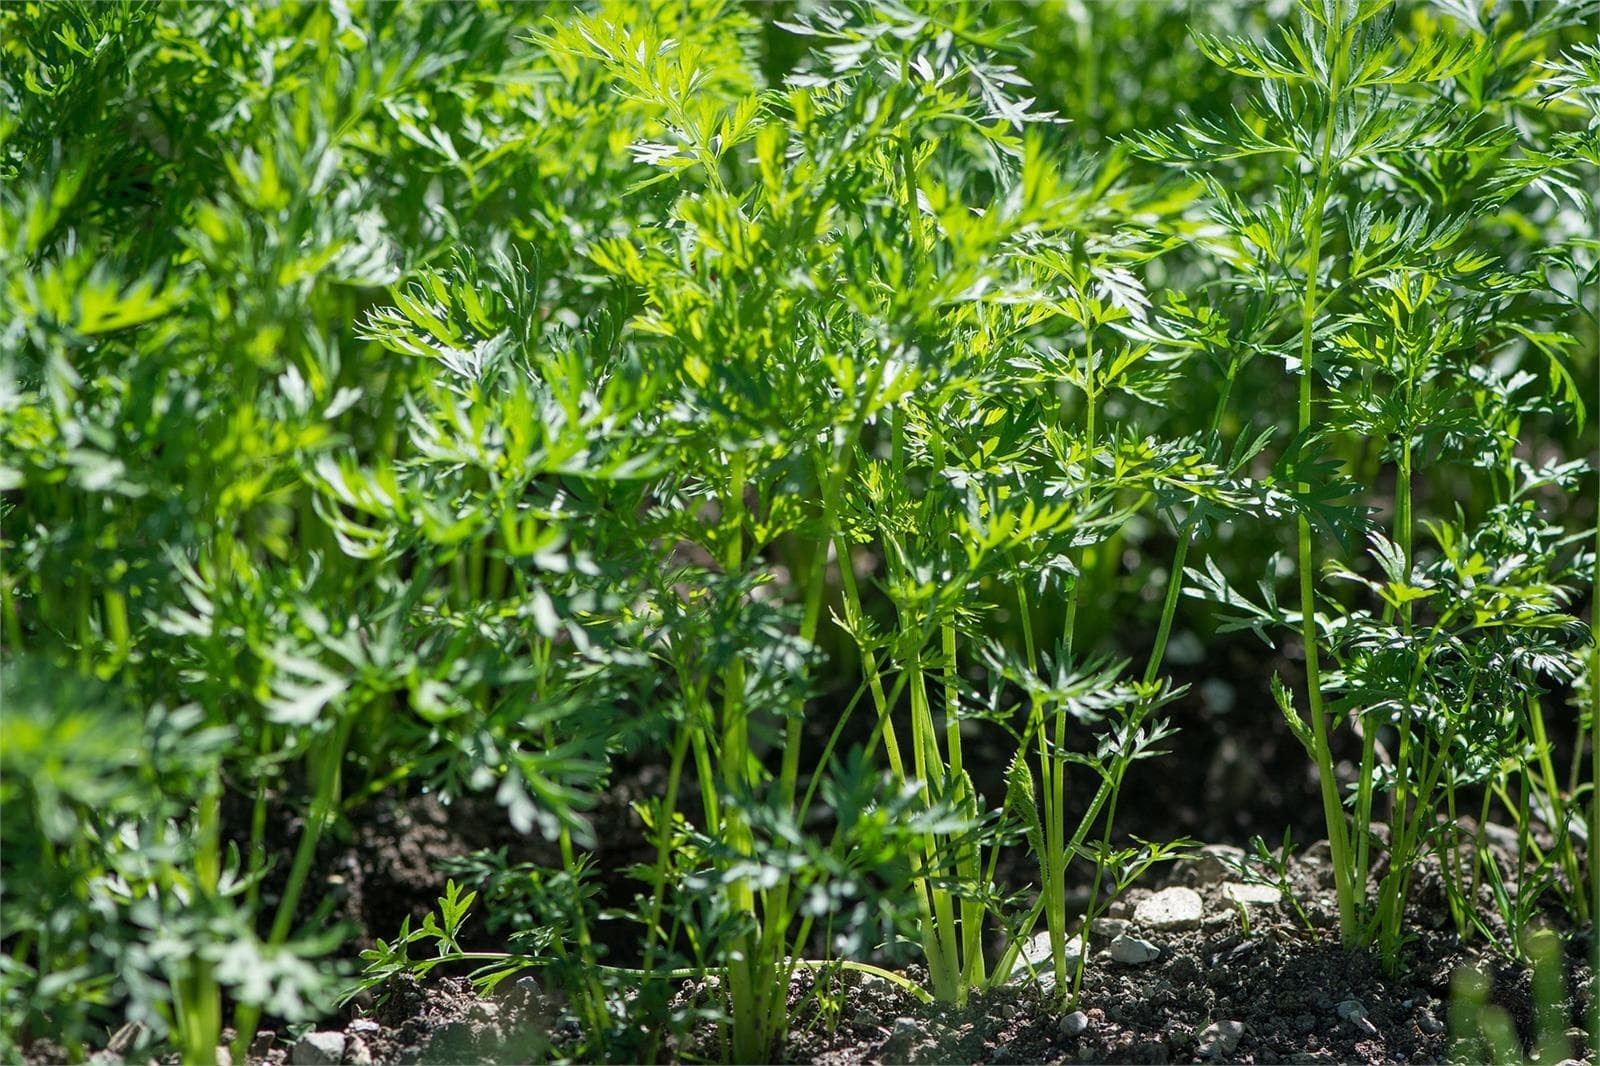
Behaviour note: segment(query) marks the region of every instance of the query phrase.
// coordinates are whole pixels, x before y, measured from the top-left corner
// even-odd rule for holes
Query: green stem
[[[257,751],[257,778],[252,804],[250,839],[250,848],[248,858],[252,872],[259,872],[266,861],[265,839],[267,815],[267,764],[272,751],[272,728],[264,719],[260,724]],[[259,896],[259,879],[253,879],[246,893],[247,909],[254,913]]]
[[[946,728],[950,778],[963,814],[975,822],[977,818],[977,797],[972,793],[963,768],[962,742],[960,733],[956,633],[953,620],[946,620],[941,627],[945,697]],[[960,903],[963,964],[963,990],[984,984],[985,964],[982,947],[982,930],[985,907],[980,901],[963,898]],[[956,866],[959,877],[969,885],[977,884],[981,876],[981,854],[975,840],[964,844]]]
[[[1447,779],[1445,786],[1446,804],[1446,822],[1440,837],[1439,860],[1446,896],[1456,928],[1458,937],[1465,937],[1469,928],[1466,912],[1464,889],[1464,878],[1461,865],[1461,839],[1457,809],[1456,789],[1453,781]]]
[[[1030,673],[1037,672],[1037,655],[1031,615],[1031,604],[1027,595],[1022,577],[1019,573],[1014,580],[1026,656]]]
[[[850,464],[845,445],[849,438],[840,436],[830,453],[823,494],[823,535],[812,556],[800,637],[807,644],[814,644],[820,622],[826,572],[827,547],[830,543],[836,519],[837,500]],[[802,705],[787,721],[780,779],[780,794],[784,812],[794,815],[803,739],[804,709]],[[773,889],[764,912],[762,936],[773,957],[780,958],[786,954],[785,940],[790,922],[790,880],[786,875]],[[778,1001],[787,999],[781,993],[774,996],[770,1026],[780,1037],[787,1020]],[[825,766],[840,731],[836,728],[818,766]],[[869,386],[869,396],[876,392],[882,371],[881,362]],[[839,560],[843,568],[849,565],[848,555]],[[810,790],[803,806],[810,806]],[[820,773],[813,778],[813,788]],[[782,983],[787,988],[787,975]]]
[[[1080,10],[1081,16],[1076,25],[1077,60],[1080,78],[1079,86],[1082,114],[1090,121],[1086,124],[1092,134],[1098,134],[1099,100],[1099,62],[1101,46],[1094,36],[1094,4],[1084,4]]]
[[[1186,561],[1194,531],[1203,517],[1205,505],[1203,501],[1196,501],[1177,532],[1175,548],[1156,636],[1142,678],[1145,685],[1154,684],[1163,663],[1182,590]],[[1214,437],[1219,433],[1241,361],[1236,355],[1229,363],[1220,393],[1210,421],[1210,433]]]
[[[221,1040],[222,1018],[221,993],[210,961],[196,952],[184,965],[184,977],[177,982],[176,1008],[185,1062],[213,1063]],[[220,780],[213,773],[200,800],[197,815],[197,852],[195,862],[196,881],[200,894],[207,899],[215,899],[219,890],[221,869],[220,832],[220,811],[222,788]]]
[[[907,129],[903,133],[900,141],[902,172],[908,217],[908,231],[911,244],[911,254],[907,260],[908,280],[914,276],[912,272],[924,246],[922,221],[919,201],[911,131]]]
[[[1085,368],[1083,386],[1085,394],[1085,453],[1086,481],[1093,478],[1096,435],[1097,383],[1092,325],[1085,320]],[[1070,659],[1073,649],[1078,608],[1083,584],[1086,578],[1085,550],[1081,549],[1072,552],[1075,573],[1071,587],[1068,591],[1062,639],[1062,655]]]
[[[750,855],[754,841],[739,811],[740,797],[751,784],[752,766],[744,695],[745,673],[743,657],[735,656],[724,673],[720,753],[723,785],[733,802],[725,809],[722,827],[726,843],[736,855]],[[761,957],[759,934],[753,929],[741,937],[736,960],[729,966],[728,983],[732,1012],[734,1055],[742,1063],[762,1060],[771,1052],[765,1027],[768,960]],[[749,456],[742,448],[729,455],[730,481],[724,500],[724,572],[731,578],[743,573],[744,500]],[[748,879],[730,879],[726,890],[731,911],[759,926],[755,894]]]
[[[572,909],[581,968],[575,976],[580,990],[580,1008],[587,1017],[589,1032],[597,1038],[605,1033],[607,1012],[604,989],[599,981],[587,916],[580,899]],[[570,832],[564,826],[558,833],[558,842],[565,871],[574,877],[575,888],[577,865]],[[553,747],[554,743],[546,728],[546,743]],[[556,944],[562,943],[558,936]]]
[[[1536,758],[1536,765],[1545,799],[1545,804],[1560,852],[1560,863],[1571,887],[1574,913],[1579,925],[1587,924],[1589,911],[1587,896],[1581,882],[1581,870],[1568,824],[1569,813],[1565,797],[1560,791],[1541,706],[1537,697],[1531,697],[1525,702]]]
[[[864,643],[860,647],[863,671],[867,679],[891,771],[896,783],[903,785],[906,781],[905,769],[896,730],[891,713],[892,704],[883,687],[882,676],[875,649]],[[840,568],[845,622],[853,632],[858,632],[865,623],[858,587],[848,555],[849,546],[842,535],[836,535],[836,552],[843,561]]]
[[[267,942],[269,947],[277,947],[285,942],[291,930],[301,894],[310,871],[320,837],[338,804],[340,773],[356,715],[353,711],[347,710],[335,728],[332,742],[319,753],[315,791],[287,881],[276,911]],[[241,1003],[235,1010],[235,1039],[232,1050],[235,1062],[243,1062],[255,1035],[261,1012],[259,1005]]]
[[[654,956],[660,932],[667,877],[667,865],[671,844],[673,822],[676,814],[684,761],[688,749],[692,726],[686,722],[677,732],[673,745],[665,794],[657,816],[656,836],[657,854],[652,880],[653,886],[649,925],[646,930],[646,940],[643,956],[643,967],[646,972],[653,970]]]
[[[103,612],[106,622],[106,630],[115,650],[117,662],[125,664],[131,651],[130,642],[130,630],[128,621],[125,596],[120,589],[108,588],[103,595]],[[126,666],[123,673],[127,673]]]
[[[1085,938],[1083,957],[1087,957],[1087,940],[1089,920],[1099,911],[1097,906],[1108,865],[1106,862],[1097,862],[1086,907],[1083,931]],[[1110,854],[1120,790],[1114,788],[1107,803],[1106,816],[1103,823],[1102,842],[1102,854]],[[1083,966],[1080,958],[1080,965],[1076,968],[1071,986],[1071,997],[1064,999],[1062,1004],[1064,1011],[1076,1001],[1081,989]],[[1114,772],[1120,777],[1126,763],[1119,758]],[[1066,975],[1057,971],[1057,983],[1066,987]]]
[[[911,737],[916,777],[922,784],[923,803],[930,808],[936,796],[945,796],[947,780],[927,699],[926,684],[917,652],[910,652],[905,666],[911,710]],[[954,905],[951,893],[928,881],[927,886],[935,925],[924,933],[925,946],[930,935],[935,949],[929,953],[930,976],[936,999],[960,1004],[963,997]],[[942,866],[938,838],[931,832],[924,834],[924,852],[928,867],[937,874]]]
[[[892,776],[898,786],[904,787],[908,779],[891,711],[900,690],[909,683],[910,671],[902,671],[892,695],[885,692],[875,650],[863,642],[860,649],[869,690],[877,716],[877,731],[881,732]],[[909,855],[912,865],[913,891],[918,909],[923,950],[931,975],[943,975],[945,969],[943,949],[939,942],[931,899],[932,889],[928,879],[921,849],[914,849]],[[836,554],[846,561],[840,567],[845,622],[852,632],[859,633],[863,624],[863,616],[858,587],[848,555],[848,545],[840,535],[836,540]],[[915,723],[913,723],[913,743],[915,748]]]
[[[1489,850],[1485,828],[1488,823],[1494,794],[1492,790],[1485,788],[1482,797],[1473,844],[1473,858],[1471,870],[1471,881],[1465,898],[1470,908],[1476,908],[1484,871],[1484,860],[1496,861]]]
[[[1323,700],[1316,612],[1314,557],[1310,522],[1303,512],[1296,520],[1302,640],[1306,662],[1308,709],[1325,822],[1328,832],[1339,905],[1341,937],[1347,945],[1353,943],[1360,925],[1348,834],[1340,800],[1329,738],[1329,726]],[[1307,235],[1306,281],[1302,303],[1297,427],[1303,446],[1313,427],[1314,332],[1322,249],[1324,214],[1332,183],[1332,149],[1341,88],[1344,28],[1337,18],[1329,18],[1326,54],[1334,60],[1329,89],[1324,104],[1326,112],[1312,202],[1306,217]],[[1310,492],[1310,484],[1302,480],[1298,488],[1303,493]],[[1364,826],[1356,826],[1356,834],[1366,831]]]

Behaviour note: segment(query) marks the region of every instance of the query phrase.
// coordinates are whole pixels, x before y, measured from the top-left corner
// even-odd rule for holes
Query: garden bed
[[[1558,1062],[1600,1034],[1588,957],[1600,888],[1600,646],[1593,637],[1600,558],[1594,396],[1600,396],[1600,1],[1272,0],[1268,3],[610,0],[563,3],[17,3],[0,6],[0,1060],[197,1064],[453,1061],[1433,1061]]]
[[[1341,948],[1325,843],[1289,863],[1287,897],[1265,884],[1235,881],[1240,848],[1206,847],[1197,861],[1176,867],[1166,886],[1132,888],[1091,936],[1080,996],[1071,1012],[1029,980],[985,994],[964,1008],[921,1001],[884,981],[851,972],[829,976],[831,1013],[820,1014],[811,974],[795,980],[795,1023],[778,1061],[833,1066],[861,1063],[1430,1063],[1473,1061],[1473,1045],[1452,1046],[1452,1030],[1476,1032],[1477,1017],[1452,994],[1452,981],[1466,968],[1486,974],[1492,985],[1491,1002],[1506,1010],[1522,1032],[1534,1033],[1536,1004],[1527,967],[1464,944],[1452,931],[1433,870],[1409,916],[1416,933],[1396,974],[1386,973],[1370,952]],[[493,994],[480,994],[463,977],[441,975],[420,980],[406,975],[383,987],[339,1025],[318,1026],[319,1039],[345,1036],[344,1063],[497,1063],[540,1060],[560,1054],[563,1036],[577,1025],[534,976],[509,980]],[[1571,940],[1563,964],[1564,996],[1557,1006],[1564,1061],[1591,1061],[1584,1026],[1595,987],[1587,934]],[[1198,921],[1140,918],[1171,888],[1192,890],[1200,904]],[[690,1061],[720,1056],[714,1028],[703,1024],[673,1054]],[[1118,963],[1109,949],[1115,934],[1146,942],[1160,953],[1148,962]],[[252,1062],[288,1063],[299,1038],[286,1032],[264,1039]],[[680,1003],[716,1003],[717,981],[681,983]]]

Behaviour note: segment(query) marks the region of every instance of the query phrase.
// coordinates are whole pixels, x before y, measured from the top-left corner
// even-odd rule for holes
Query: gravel
[[[347,1041],[344,1033],[335,1031],[318,1031],[305,1034],[292,1047],[289,1060],[292,1066],[339,1066],[344,1056]]]
[[[1228,1056],[1237,1048],[1245,1031],[1245,1023],[1238,1020],[1223,1020],[1207,1026],[1198,1034],[1197,1053],[1208,1058]]]
[[[1162,931],[1175,931],[1199,928],[1204,914],[1203,902],[1198,892],[1186,887],[1171,887],[1156,893],[1140,902],[1136,907],[1133,918],[1135,923],[1147,929]]]
[[[1147,941],[1124,934],[1114,939],[1110,946],[1110,954],[1113,961],[1126,965],[1140,965],[1151,962],[1160,956],[1160,949]]]

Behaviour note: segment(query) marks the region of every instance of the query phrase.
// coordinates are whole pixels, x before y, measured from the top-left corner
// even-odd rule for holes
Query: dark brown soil
[[[1077,1010],[1083,1013],[1081,1033],[1063,1025],[1064,1008],[1032,986],[1007,986],[977,997],[963,1010],[948,1004],[925,1005],[882,979],[850,974],[828,977],[832,1016],[819,1014],[809,973],[796,978],[793,1030],[780,1055],[782,1061],[827,1064],[881,1063],[1148,1063],[1232,1061],[1246,1063],[1423,1063],[1449,1061],[1450,981],[1459,967],[1476,964],[1494,975],[1494,1000],[1507,1008],[1525,1036],[1532,1031],[1529,981],[1523,968],[1462,944],[1425,900],[1409,915],[1419,935],[1406,947],[1399,972],[1387,975],[1371,953],[1346,951],[1337,944],[1329,868],[1316,847],[1290,865],[1290,882],[1310,921],[1309,929],[1286,903],[1237,905],[1222,893],[1228,870],[1209,858],[1172,868],[1168,882],[1195,887],[1205,903],[1200,927],[1174,932],[1142,928],[1130,918],[1129,932],[1159,947],[1159,958],[1138,967],[1114,963],[1101,938],[1092,938]],[[343,1028],[375,1062],[519,1062],[555,1059],[577,1037],[576,1023],[532,981],[506,982],[493,997],[480,997],[461,977],[441,977],[422,984],[408,978],[390,986],[367,1017],[351,1019]],[[1571,943],[1567,975],[1570,1054],[1582,1060],[1588,1039],[1580,1028],[1595,990],[1584,937]],[[705,1022],[666,1052],[687,1061],[719,1057],[717,1028]],[[1204,1045],[1208,1025],[1242,1022],[1240,1042],[1226,1053]],[[679,1005],[715,1005],[715,993],[689,982],[679,990]],[[1154,887],[1135,888],[1113,905],[1112,915],[1130,916]],[[263,1061],[280,1062],[287,1056],[281,1043]]]

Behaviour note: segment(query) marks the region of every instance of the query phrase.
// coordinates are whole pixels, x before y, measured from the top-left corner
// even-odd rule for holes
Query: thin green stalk
[[[1153,684],[1160,672],[1174,622],[1177,605],[1181,597],[1186,561],[1194,532],[1203,516],[1205,505],[1203,501],[1196,501],[1178,531],[1158,628],[1142,678],[1145,685]],[[1230,360],[1211,419],[1209,429],[1213,437],[1219,433],[1241,361],[1237,356]]]
[[[747,710],[744,704],[745,672],[743,658],[735,656],[724,673],[720,752],[723,785],[736,802],[725,810],[721,829],[730,848],[737,854],[750,854],[754,842],[737,809],[737,798],[749,785],[751,755],[749,747]],[[768,961],[760,956],[760,936],[754,929],[743,936],[727,979],[732,1007],[734,1055],[741,1062],[761,1061],[771,1051],[765,1024],[768,1013],[765,1000],[769,990],[765,975]],[[742,449],[730,454],[730,485],[724,500],[725,543],[724,572],[731,577],[743,572],[744,502],[748,457]],[[758,925],[755,893],[747,880],[733,878],[726,887],[731,910]]]
[[[1535,768],[1539,776],[1539,784],[1545,795],[1551,822],[1551,831],[1556,834],[1561,867],[1571,887],[1575,918],[1579,924],[1587,924],[1589,912],[1588,901],[1581,882],[1581,869],[1567,821],[1569,814],[1564,796],[1560,791],[1542,710],[1537,697],[1529,697],[1526,706],[1535,753]]]
[[[911,709],[911,739],[916,776],[922,783],[923,801],[931,807],[935,796],[946,793],[946,778],[927,698],[925,681],[920,664],[914,655],[905,665]],[[960,1003],[962,999],[959,956],[953,901],[948,891],[938,888],[931,881],[927,884],[934,920],[932,935],[938,949],[929,958],[930,972],[936,998],[944,1001]],[[942,864],[938,840],[932,833],[924,834],[924,850],[929,868],[937,872]],[[933,957],[939,958],[940,966],[935,970]]]
[[[1523,835],[1523,830],[1531,824],[1530,806],[1523,794],[1528,786],[1526,775],[1516,774],[1519,790],[1519,799],[1514,800],[1508,791],[1505,778],[1512,775],[1508,774],[1498,780],[1489,788],[1493,796],[1501,801],[1511,822],[1511,827],[1517,830],[1520,839]],[[1532,855],[1535,865],[1543,864],[1544,860],[1544,851],[1529,837],[1519,845],[1526,854]]]
[[[260,766],[252,803],[249,856],[252,872],[258,872],[266,859],[265,838],[267,814],[267,791],[265,766],[272,751],[272,728],[266,721],[262,721],[258,738],[257,755]],[[252,879],[246,893],[247,911],[254,914],[259,896],[259,879]]]
[[[1461,865],[1461,839],[1454,781],[1447,778],[1445,786],[1446,822],[1440,837],[1439,854],[1441,872],[1446,898],[1459,936],[1464,938],[1467,933],[1469,926],[1463,905],[1465,880]]]
[[[945,752],[940,752],[919,664],[914,657],[904,665],[912,706],[912,745],[918,778],[942,793],[952,790],[965,811],[975,814],[975,798],[966,790],[958,706],[956,627],[952,615],[945,615],[940,622],[946,722]],[[983,904],[966,898],[960,901],[960,935],[958,940],[951,894],[926,883],[934,924],[924,921],[925,950],[938,997],[964,1004],[968,989],[982,983],[985,971],[982,947]],[[900,140],[909,234],[912,250],[907,272],[912,271],[925,243],[915,173],[915,154],[909,129]],[[953,861],[956,877],[974,882],[981,874],[981,856],[973,846],[968,846]],[[897,406],[893,416],[893,455],[897,475],[904,479],[904,420]],[[924,843],[929,862],[938,868],[938,843],[930,835]],[[1031,629],[1025,617],[1024,624],[1031,649]],[[888,723],[887,708],[880,708],[880,718]],[[885,741],[893,745],[893,733],[885,730]]]
[[[1408,875],[1411,860],[1407,828],[1410,810],[1407,782],[1411,769],[1413,743],[1409,723],[1402,723],[1396,762],[1396,780],[1390,824],[1390,866],[1381,886],[1376,918],[1379,931],[1380,954],[1386,967],[1392,969],[1396,961],[1393,952],[1398,948],[1397,940],[1390,936],[1390,930],[1398,931],[1403,916],[1404,898],[1402,888]],[[1356,832],[1370,836],[1370,828],[1357,825]]]
[[[652,878],[653,887],[649,922],[643,954],[643,969],[647,972],[652,971],[664,904],[668,857],[671,845],[673,822],[676,814],[683,767],[688,749],[691,727],[687,723],[677,730],[669,763],[669,770],[663,802],[657,817],[656,836],[657,853]]]
[[[1473,859],[1471,873],[1471,883],[1466,897],[1470,906],[1475,908],[1482,882],[1484,861],[1487,856],[1490,861],[1494,861],[1488,850],[1487,839],[1484,829],[1488,825],[1493,797],[1492,790],[1485,788],[1481,801],[1474,841]]]
[[[1089,130],[1097,129],[1099,114],[1099,62],[1101,46],[1095,39],[1094,17],[1095,5],[1086,3],[1080,10],[1081,16],[1076,25],[1077,62],[1080,76],[1079,91],[1084,115],[1088,120],[1084,125]]]
[[[830,763],[839,741],[850,718],[863,697],[867,694],[868,686],[863,681],[838,715],[828,739],[819,755],[817,765],[819,771],[813,774],[805,792],[795,809],[796,820],[803,821],[813,802],[815,794],[823,780],[823,775],[820,768],[826,768]]]
[[[272,948],[281,945],[287,940],[321,835],[338,805],[339,783],[344,756],[356,716],[347,710],[335,728],[331,743],[319,753],[315,790],[283,893],[278,904],[267,942]],[[242,1063],[254,1038],[261,1011],[259,1005],[239,1004],[235,1011],[234,1029],[237,1034],[232,1049],[234,1060]]]
[[[1039,741],[1044,812],[1043,823],[1046,853],[1042,877],[1047,900],[1045,914],[1057,982],[1064,984],[1066,971],[1066,943],[1065,874],[1070,858],[1065,839],[1065,819],[1067,763],[1060,753],[1066,751],[1066,708],[1057,708],[1054,720],[1053,750],[1049,730],[1041,719]],[[1086,320],[1084,377],[1086,462],[1092,477],[1096,432],[1097,388],[1092,326]],[[1063,628],[1061,654],[1070,659],[1074,645],[1077,611],[1084,574],[1083,552],[1074,552],[1077,574],[1069,590]]]
[[[97,639],[93,624],[91,606],[91,594],[86,576],[88,567],[84,567],[77,578],[75,596],[77,626],[76,633],[78,644],[78,669],[80,674],[87,676],[93,672],[93,655]]]
[[[814,643],[820,622],[826,570],[827,550],[836,521],[837,500],[850,465],[846,443],[854,434],[840,435],[831,453],[823,491],[823,536],[812,556],[800,637],[807,644]],[[762,937],[765,951],[779,959],[786,954],[786,938],[790,921],[790,880],[786,875],[769,893],[763,913]],[[785,812],[794,815],[803,737],[803,715],[795,714],[788,718],[780,778],[780,793]],[[780,990],[773,998],[769,1028],[779,1036],[786,1027],[786,995]],[[879,386],[884,367],[881,362],[875,368],[862,404],[862,411]],[[840,718],[818,765],[825,766],[848,713],[848,709]],[[821,777],[817,774],[801,808],[809,807],[812,791]],[[791,971],[785,970],[778,985],[787,990]],[[848,555],[841,558],[841,567],[849,567]]]
[[[575,975],[582,991],[580,1008],[587,1016],[589,1032],[596,1035],[606,1032],[606,1017],[605,994],[595,969],[596,962],[586,916],[580,899],[575,902],[572,913],[576,927],[575,931],[580,957],[579,972]],[[570,874],[577,870],[577,864],[570,832],[564,825],[558,833],[558,841],[564,869]],[[546,739],[548,744],[554,745],[547,726]],[[561,938],[557,937],[555,943],[564,951]]]
[[[184,965],[185,975],[179,982],[175,1006],[181,1035],[183,1058],[189,1062],[213,1063],[221,1040],[222,1020],[221,993],[210,961],[196,953]],[[199,800],[197,823],[196,882],[201,896],[214,899],[219,891],[221,868],[220,825],[221,781],[213,774]]]
[[[1376,771],[1376,741],[1378,728],[1375,723],[1361,722],[1362,747],[1353,823],[1358,829],[1355,835],[1354,846],[1356,851],[1353,874],[1357,898],[1363,900],[1368,897],[1370,874],[1370,848],[1371,834],[1359,831],[1359,827],[1371,825],[1374,800],[1374,779]]]
[[[923,802],[931,806],[935,794],[943,794],[945,787],[944,763],[927,703],[926,684],[919,659],[928,636],[918,632],[901,612],[902,652],[907,659],[901,666],[910,701],[911,715],[910,741],[915,779],[920,782]],[[927,894],[927,919],[922,924],[923,946],[936,998],[955,1003],[962,995],[953,903],[949,892],[938,888],[933,880],[923,875],[916,883]],[[891,465],[896,478],[904,483],[906,459],[904,409],[896,405],[891,412]],[[941,865],[938,842],[932,833],[924,835],[923,854],[927,869],[937,875]],[[905,565],[906,550],[894,537],[885,537],[886,556],[890,566]],[[903,141],[904,163],[907,168],[908,196],[914,192],[909,141]],[[920,224],[913,202],[913,238],[920,248]],[[888,741],[891,731],[885,728],[885,737]],[[882,714],[887,722],[887,707]]]
[[[1414,809],[1409,816],[1396,819],[1391,823],[1391,865],[1382,887],[1382,896],[1376,920],[1381,957],[1386,967],[1392,971],[1398,966],[1403,927],[1404,911],[1416,865],[1413,855],[1424,828],[1423,824],[1437,807],[1431,798],[1447,764],[1456,735],[1453,723],[1445,732],[1437,748],[1432,751],[1424,741],[1418,776],[1421,783]],[[1473,694],[1470,687],[1462,701],[1463,708],[1471,705]]]
[[[1065,876],[1070,857],[1065,842],[1065,813],[1068,762],[1065,758],[1067,717],[1064,707],[1058,707],[1055,716],[1054,750],[1051,759],[1054,773],[1047,775],[1049,785],[1046,814],[1047,845],[1050,849],[1053,874],[1051,920],[1048,926],[1058,981],[1065,978],[1066,889]]]
[[[713,715],[709,699],[701,691],[696,702],[696,715],[700,723],[694,727],[691,734],[691,749],[694,759],[705,821],[708,827],[720,827],[722,823],[721,803],[716,790],[717,776],[712,765],[709,737]]]
[[[1014,580],[1017,597],[1019,614],[1023,635],[1025,652],[1030,673],[1037,672],[1037,654],[1031,616],[1031,606],[1020,573]]]
[[[945,709],[950,778],[958,793],[963,813],[975,820],[977,813],[976,798],[968,787],[964,772],[958,706],[956,629],[952,621],[947,619],[940,627],[945,687]],[[963,898],[960,902],[964,975],[963,988],[982,986],[985,975],[985,965],[982,948],[982,930],[985,907],[980,901]],[[957,866],[958,877],[968,884],[976,884],[981,875],[981,856],[975,842],[964,845]]]
[[[103,596],[103,614],[106,624],[106,632],[113,645],[118,663],[122,664],[121,669],[125,683],[131,683],[133,678],[131,666],[126,664],[131,650],[129,625],[126,606],[126,598],[119,588],[107,588]]]
[[[1353,871],[1357,900],[1368,899],[1370,872],[1370,834],[1377,727],[1375,723],[1363,723],[1361,769],[1354,822],[1356,857]],[[1403,825],[1406,819],[1412,708],[1415,704],[1415,671],[1398,724],[1400,740],[1396,782],[1391,809],[1391,872],[1410,861],[1402,852],[1397,825]],[[1402,551],[1405,572],[1408,582],[1414,566],[1412,516],[1413,472],[1411,431],[1406,427],[1396,477],[1396,499],[1394,525],[1395,538]],[[1410,638],[1413,610],[1408,600],[1399,609],[1399,625],[1403,635]],[[1418,669],[1427,660],[1424,654],[1418,657]],[[1382,906],[1385,911],[1395,904],[1390,900]],[[1408,398],[1413,385],[1407,381]]]
[[[1085,449],[1086,477],[1093,478],[1096,430],[1097,386],[1092,324],[1085,322],[1085,373],[1083,386],[1085,394]],[[1082,586],[1086,577],[1083,548],[1071,553],[1076,573],[1068,591],[1062,638],[1063,655],[1070,657],[1073,650],[1077,615]]]
[[[909,682],[909,673],[903,670],[891,695],[885,693],[875,651],[864,644],[861,649],[864,671],[877,716],[877,731],[881,732],[891,772],[896,783],[904,787],[908,779],[891,711],[898,694]],[[931,974],[943,974],[944,955],[938,940],[931,899],[932,889],[926,874],[921,853],[913,851],[910,856],[912,864],[913,888],[919,913],[919,921],[925,958]],[[858,588],[852,568],[848,561],[848,544],[838,535],[836,553],[846,560],[840,571],[845,622],[854,631],[859,631],[863,618]]]
[[[1031,707],[1029,732],[1036,738],[1040,768],[1040,785],[1043,814],[1042,822],[1044,853],[1041,857],[1041,892],[1047,929],[1052,949],[1052,959],[1058,973],[1065,964],[1065,893],[1061,859],[1062,849],[1057,833],[1057,823],[1053,816],[1056,777],[1059,760],[1052,754],[1048,725],[1043,708],[1035,701]]]
[[[1119,796],[1118,790],[1113,790],[1109,799],[1103,826],[1102,841],[1103,854],[1110,854],[1112,836]],[[1082,964],[1076,969],[1070,989],[1070,995],[1066,995],[1067,989],[1066,975],[1058,967],[1057,974],[1057,984],[1063,991],[1062,1009],[1066,1009],[1076,1001],[1081,989],[1083,969]],[[1107,864],[1103,862],[1096,862],[1086,909],[1087,914],[1094,914],[1102,886]],[[1088,930],[1086,921],[1083,932],[1086,939]]]
[[[906,780],[905,769],[896,731],[890,711],[892,705],[883,688],[882,677],[875,650],[864,644],[861,649],[864,674],[867,678],[892,775],[898,784],[904,784]],[[836,535],[836,552],[844,561],[840,568],[845,623],[855,632],[865,623],[857,584],[848,554],[849,546],[842,535]]]
[[[1297,552],[1301,614],[1301,633],[1306,663],[1308,712],[1339,903],[1341,937],[1347,945],[1353,942],[1359,923],[1349,839],[1338,790],[1323,699],[1316,614],[1314,557],[1310,521],[1303,513],[1297,517]],[[1332,184],[1332,150],[1343,72],[1343,28],[1337,18],[1329,18],[1326,53],[1333,63],[1312,202],[1306,218],[1307,234],[1306,282],[1301,308],[1302,317],[1298,393],[1297,429],[1303,442],[1313,429],[1313,370],[1315,319],[1322,250],[1324,215]],[[1309,493],[1310,484],[1301,480],[1298,490]]]
[[[908,129],[903,132],[900,142],[902,173],[907,210],[908,233],[911,244],[911,253],[907,261],[908,273],[912,271],[924,245],[922,223],[911,133]]]

